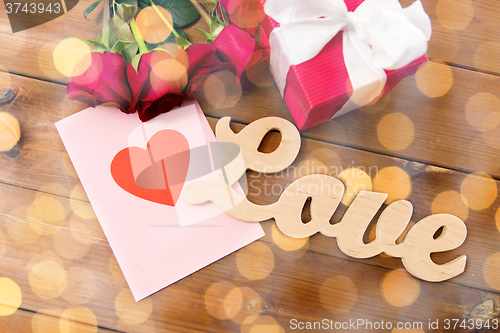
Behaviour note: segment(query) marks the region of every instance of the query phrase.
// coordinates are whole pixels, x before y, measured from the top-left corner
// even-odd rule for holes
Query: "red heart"
[[[174,130],[161,130],[153,135],[148,142],[146,149],[135,147],[127,147],[118,152],[112,160],[110,168],[111,174],[115,182],[124,190],[140,198],[165,205],[174,206],[179,198],[188,171],[190,156],[189,145],[186,138],[180,133]]]

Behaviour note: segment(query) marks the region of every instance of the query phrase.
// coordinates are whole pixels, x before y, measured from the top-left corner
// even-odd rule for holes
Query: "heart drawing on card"
[[[153,202],[170,206],[175,206],[183,187],[189,167],[190,155],[189,145],[187,140],[180,132],[173,130],[161,130],[156,133],[149,139],[146,149],[138,147],[128,147],[121,150],[114,156],[110,168],[111,174],[116,184],[129,193],[140,198]]]

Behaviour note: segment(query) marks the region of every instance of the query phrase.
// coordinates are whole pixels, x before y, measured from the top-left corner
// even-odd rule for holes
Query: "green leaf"
[[[135,40],[130,28],[129,24],[125,22],[121,17],[115,16],[110,21],[110,26],[111,30],[118,40],[126,42],[134,42]]]
[[[190,2],[189,0],[153,0],[156,6],[161,6],[169,11],[172,16],[174,28],[186,26],[190,24],[197,20],[200,16],[198,12]],[[138,4],[141,9],[150,5],[149,0],[138,0]]]
[[[125,60],[128,65],[134,58],[137,54],[138,50],[138,46],[136,42],[129,44],[126,48],[121,51],[121,53]]]
[[[85,10],[83,14],[84,18],[88,20],[88,16],[97,6],[102,0],[99,0],[92,4],[86,9]]]
[[[121,53],[125,48],[131,44],[130,42],[117,41],[112,47],[110,52],[114,52]]]
[[[138,0],[115,0],[115,3],[118,4],[128,5],[135,6],[137,7],[138,5]]]
[[[138,53],[140,54],[135,55],[132,61],[132,63],[131,61],[133,67],[136,71],[137,73],[138,69],[139,63],[143,54],[142,53]]]
[[[129,5],[125,4],[117,5],[116,6],[115,12],[117,17],[121,18],[124,22],[129,23],[136,15],[138,11],[137,3],[136,1],[136,5]]]
[[[198,29],[199,31],[203,33],[207,40],[207,41],[212,42],[216,39],[215,38],[212,34],[205,31],[201,29]]]
[[[96,41],[90,40],[82,40],[83,42],[92,47],[94,52],[98,52],[102,53],[106,51],[108,51],[106,47],[102,44]]]

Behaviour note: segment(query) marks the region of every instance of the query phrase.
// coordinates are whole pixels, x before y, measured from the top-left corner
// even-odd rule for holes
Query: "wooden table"
[[[12,150],[0,154],[0,316],[2,332],[221,332],[291,332],[318,322],[334,331],[395,332],[398,324],[417,332],[492,332],[500,311],[500,200],[497,196],[500,176],[500,3],[494,0],[422,0],[434,25],[428,54],[432,61],[415,76],[404,79],[389,95],[378,102],[303,132],[301,151],[290,172],[270,178],[249,174],[249,178],[263,190],[260,194],[251,191],[251,201],[266,205],[278,199],[267,184],[268,196],[264,191],[264,182],[284,186],[298,177],[311,173],[326,173],[336,176],[348,168],[363,169],[368,176],[351,178],[352,186],[364,181],[373,186],[373,190],[388,193],[393,200],[406,198],[414,204],[414,214],[410,226],[427,215],[443,212],[454,214],[466,221],[468,238],[459,249],[431,256],[439,264],[465,254],[468,258],[465,273],[439,284],[421,281],[408,274],[399,259],[381,255],[360,261],[341,254],[334,239],[319,235],[302,240],[290,240],[278,232],[273,221],[262,222],[265,237],[137,303],[133,301],[123,276],[87,200],[54,125],[59,120],[85,108],[83,103],[69,101],[66,96],[66,80],[54,67],[52,51],[65,34],[94,39],[97,12],[86,22],[81,13],[94,1],[84,0],[65,15],[41,26],[13,34],[3,4],[0,11],[0,88],[12,89],[16,94],[14,100],[0,103],[0,110],[12,114],[20,121],[22,138]],[[221,116],[231,116],[236,130],[261,117],[276,116],[292,119],[275,85],[247,88],[234,108],[216,109],[203,102],[202,107],[212,127]],[[51,230],[38,233],[36,213],[58,221]],[[23,301],[17,310],[2,305],[15,303],[19,296],[9,294],[13,284],[20,288]],[[271,134],[264,140],[263,151],[271,151],[279,142],[279,135]],[[374,220],[364,237],[366,242],[374,238]],[[337,222],[346,210],[344,205],[332,218]],[[475,324],[489,322],[490,330],[480,329]],[[187,33],[199,39],[201,35],[192,27]],[[322,331],[317,327],[302,331]]]

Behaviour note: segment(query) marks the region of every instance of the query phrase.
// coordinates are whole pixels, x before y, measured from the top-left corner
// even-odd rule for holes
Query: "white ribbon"
[[[279,23],[280,27],[274,29],[270,36],[271,58],[271,70],[281,94],[283,95],[288,71],[291,65],[297,65],[315,57],[333,37],[343,29],[343,49],[345,64],[353,90],[350,100],[334,116],[339,115],[371,102],[380,95],[387,79],[384,69],[390,70],[402,68],[426,53],[431,33],[431,22],[420,1],[416,1],[411,5],[403,9],[398,0],[367,0],[360,4],[354,12],[349,12],[343,0],[267,0],[264,7],[266,14]]]

